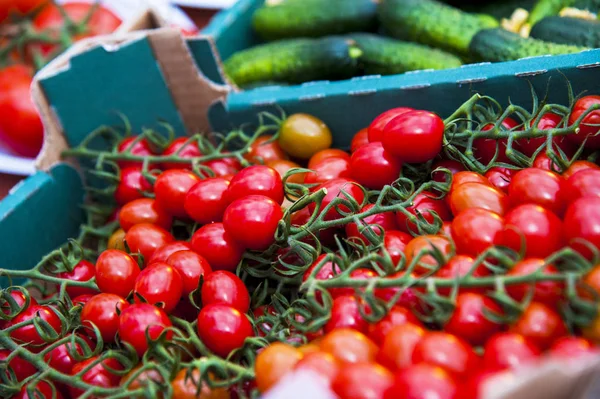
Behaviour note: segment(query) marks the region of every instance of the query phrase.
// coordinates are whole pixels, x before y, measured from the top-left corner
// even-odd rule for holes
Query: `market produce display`
[[[494,62],[507,61],[536,56],[574,53],[598,46],[600,26],[595,14],[600,6],[593,1],[539,0],[533,5],[528,2],[514,2],[503,6],[515,14],[501,17],[490,15],[499,5],[478,4],[477,6],[460,4],[451,5],[437,0],[347,0],[336,2],[324,0],[285,0],[274,2],[267,1],[253,13],[252,27],[258,36],[267,42],[236,52],[224,61],[225,72],[234,83],[243,88],[277,84],[294,84],[316,80],[336,80],[365,75],[392,75],[414,70],[455,68],[465,63],[488,61]],[[530,13],[522,7],[531,9]]]
[[[445,119],[427,110],[393,108],[376,117],[368,127],[358,126],[349,151],[331,148],[332,134],[324,122],[305,113],[282,117],[261,112],[258,126],[216,135],[175,138],[169,128],[131,133],[126,123],[123,129],[101,127],[63,156],[79,160],[89,181],[85,223],[79,236],[45,257],[33,270],[2,270],[0,356],[0,391],[3,397],[115,397],[234,398],[265,394],[290,373],[307,370],[340,398],[478,398],[482,384],[498,375],[553,357],[568,363],[599,352],[600,254],[600,167],[596,165],[600,95],[582,96],[569,105],[549,104],[535,98],[531,110],[513,104],[503,108],[492,98],[476,94]]]

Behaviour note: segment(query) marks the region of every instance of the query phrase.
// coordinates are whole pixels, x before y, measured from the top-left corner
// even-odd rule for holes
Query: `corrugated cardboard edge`
[[[166,28],[157,30],[115,33],[111,35],[94,37],[80,41],[50,63],[35,76],[32,86],[32,95],[37,108],[40,113],[45,130],[44,144],[36,162],[36,168],[46,170],[61,160],[60,155],[68,146],[63,133],[63,128],[51,105],[47,100],[39,83],[40,79],[53,75],[68,67],[72,58],[88,50],[101,46],[116,46],[145,37],[149,39],[157,60],[165,77],[174,102],[180,113],[188,134],[210,131],[210,126],[207,114],[208,107],[216,101],[223,100],[230,91],[228,86],[215,84],[203,76],[197,67],[178,28]],[[131,27],[141,27],[157,14],[149,10]]]

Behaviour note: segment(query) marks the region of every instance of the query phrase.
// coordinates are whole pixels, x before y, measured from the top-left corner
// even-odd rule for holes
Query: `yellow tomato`
[[[306,160],[316,153],[331,146],[332,142],[332,136],[330,131],[323,121],[317,118],[307,114],[293,114],[285,120],[281,127],[279,138],[279,146],[286,152],[292,156],[301,159]]]

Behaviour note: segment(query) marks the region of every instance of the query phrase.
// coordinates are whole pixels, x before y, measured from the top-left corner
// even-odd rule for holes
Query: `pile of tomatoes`
[[[13,276],[35,278],[26,288],[14,286],[2,291],[1,364],[5,365],[0,387],[10,397],[64,397],[124,395],[187,398],[234,398],[267,393],[281,381],[300,372],[312,373],[315,383],[340,398],[485,398],[486,383],[501,373],[510,373],[547,357],[570,360],[598,354],[600,281],[600,168],[593,162],[600,97],[585,96],[563,114],[537,113],[521,124],[507,116],[478,124],[468,141],[454,142],[456,124],[427,111],[399,107],[383,113],[353,137],[349,152],[331,148],[333,136],[321,119],[298,113],[279,121],[273,134],[258,134],[229,149],[199,137],[160,140],[147,133],[120,139],[105,150],[78,146],[68,153],[97,161],[91,171],[113,183],[105,189],[92,191],[92,210],[113,202],[109,218],[83,227],[82,231],[95,234],[92,241],[80,239],[48,256],[32,272],[12,272]]]

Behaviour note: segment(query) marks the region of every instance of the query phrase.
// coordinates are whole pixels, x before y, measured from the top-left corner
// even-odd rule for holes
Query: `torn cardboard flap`
[[[68,71],[72,60],[83,53],[101,47],[108,51],[115,51],[131,42],[146,38],[149,42],[170,94],[188,134],[210,131],[207,110],[214,102],[225,99],[230,90],[229,86],[216,84],[207,79],[197,67],[178,28],[164,28],[163,29],[139,31],[94,37],[78,42],[63,54],[51,62],[35,76],[32,86],[32,95],[42,118],[45,130],[44,146],[36,161],[36,168],[46,170],[60,160],[60,155],[68,146],[60,120],[44,94],[40,81],[48,77]]]

